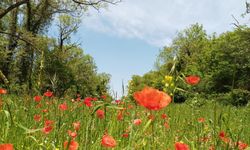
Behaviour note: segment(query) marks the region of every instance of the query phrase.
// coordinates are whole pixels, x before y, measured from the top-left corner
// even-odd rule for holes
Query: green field
[[[124,149],[128,150],[137,149],[159,150],[174,149],[175,142],[182,142],[188,145],[191,150],[207,150],[213,146],[216,150],[238,149],[237,142],[250,143],[250,116],[249,118],[250,109],[249,105],[246,107],[238,108],[230,106],[226,106],[210,101],[199,107],[192,106],[187,104],[176,104],[172,103],[163,109],[156,111],[150,111],[140,106],[137,106],[128,99],[124,99],[124,103],[120,104],[111,104],[109,98],[105,100],[99,98],[97,101],[92,101],[92,107],[88,107],[82,102],[72,102],[69,97],[60,99],[43,97],[40,102],[35,102],[32,97],[21,97],[10,95],[1,95],[2,103],[0,109],[0,143],[12,143],[16,150],[33,150],[46,149],[50,150],[63,149],[63,143],[71,138],[68,133],[68,130],[74,131],[72,123],[80,121],[80,128],[77,132],[77,136],[75,140],[79,145],[79,150],[90,150],[107,149],[101,145],[102,138],[105,133],[113,137],[116,141],[116,145],[114,149]],[[44,128],[45,120],[52,120],[52,130],[48,134],[42,133],[42,128]],[[105,112],[103,120],[97,117],[96,112],[99,108]],[[59,109],[59,104],[67,102],[67,110],[64,111]],[[143,123],[136,125],[132,122],[136,119],[141,119]],[[34,115],[41,115],[40,121],[34,121]],[[224,139],[220,136],[221,132],[225,133]],[[154,119],[148,119],[151,114]],[[118,113],[122,119],[118,120]],[[167,115],[162,117],[162,113]]]

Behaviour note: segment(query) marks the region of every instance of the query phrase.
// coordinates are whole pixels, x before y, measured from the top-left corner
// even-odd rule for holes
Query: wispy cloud
[[[226,30],[232,29],[233,26],[230,24],[234,22],[232,15],[235,15],[236,18],[240,19],[240,14],[244,13],[244,9],[245,0],[125,0],[122,2],[115,6],[111,6],[107,9],[103,10],[99,13],[93,10],[88,17],[83,18],[83,26],[88,28],[97,32],[101,32],[115,36],[127,38],[136,38],[147,42],[158,47],[161,47],[170,43],[171,39],[175,36],[176,32],[181,30],[192,24],[197,22],[203,24],[208,33],[216,32],[220,33]]]

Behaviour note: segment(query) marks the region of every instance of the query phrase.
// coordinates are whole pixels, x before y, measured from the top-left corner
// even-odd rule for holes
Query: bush
[[[174,94],[174,97],[173,102],[176,103],[184,103],[185,102],[187,98],[187,94],[184,92],[180,91],[176,91]]]
[[[216,101],[221,103],[225,105],[242,106],[246,106],[250,100],[250,91],[239,89],[233,89],[231,92],[227,93],[217,94],[213,95],[213,96]]]
[[[239,89],[236,89],[232,90],[232,91],[230,95],[231,97],[230,101],[231,99],[230,103],[235,106],[246,106],[250,100],[250,91]]]

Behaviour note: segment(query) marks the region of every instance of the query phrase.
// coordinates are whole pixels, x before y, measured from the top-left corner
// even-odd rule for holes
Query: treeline
[[[174,87],[175,97],[175,102],[183,102],[187,100],[197,100],[201,99],[204,100],[215,99],[224,103],[229,103],[235,105],[246,105],[250,99],[250,28],[246,26],[239,26],[232,31],[225,32],[218,36],[214,34],[208,36],[202,25],[195,24],[177,34],[177,35],[170,45],[163,48],[160,52],[156,62],[156,69],[147,73],[142,76],[133,76],[128,88],[129,88],[129,95],[145,86],[151,86],[164,91],[168,90],[170,85],[166,83],[165,75],[173,76],[172,86]],[[186,85],[184,78],[189,75],[197,75],[201,78],[201,82],[193,88]]]
[[[90,8],[99,9],[107,6],[107,4],[114,4],[119,1],[107,0],[96,0],[92,1],[78,0],[67,0],[63,1],[47,0],[18,0],[1,0],[0,5],[0,87],[8,88],[8,92],[25,94],[41,93],[48,89],[53,90],[57,96],[61,96],[69,92],[74,92],[79,91],[83,96],[94,95],[99,95],[107,92],[110,75],[104,73],[100,74],[97,73],[97,68],[92,57],[84,53],[83,49],[78,44],[71,41],[71,37],[78,29],[80,22],[80,17],[87,12]],[[56,29],[58,34],[57,37],[52,38],[48,36],[48,29],[52,26],[52,22],[56,22]]]

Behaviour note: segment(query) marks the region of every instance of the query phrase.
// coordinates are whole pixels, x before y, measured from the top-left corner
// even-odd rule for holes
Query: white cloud
[[[240,20],[240,16],[245,10],[245,0],[127,0],[114,6],[110,6],[107,10],[102,9],[100,13],[94,10],[90,12],[90,16],[83,18],[83,26],[95,31],[101,32],[115,36],[129,38],[136,38],[147,42],[158,47],[161,47],[170,43],[172,38],[175,36],[176,32],[182,30],[190,25],[197,22],[203,24],[208,33],[216,32],[220,33],[233,28],[231,24],[234,21],[231,15],[233,15]]]

